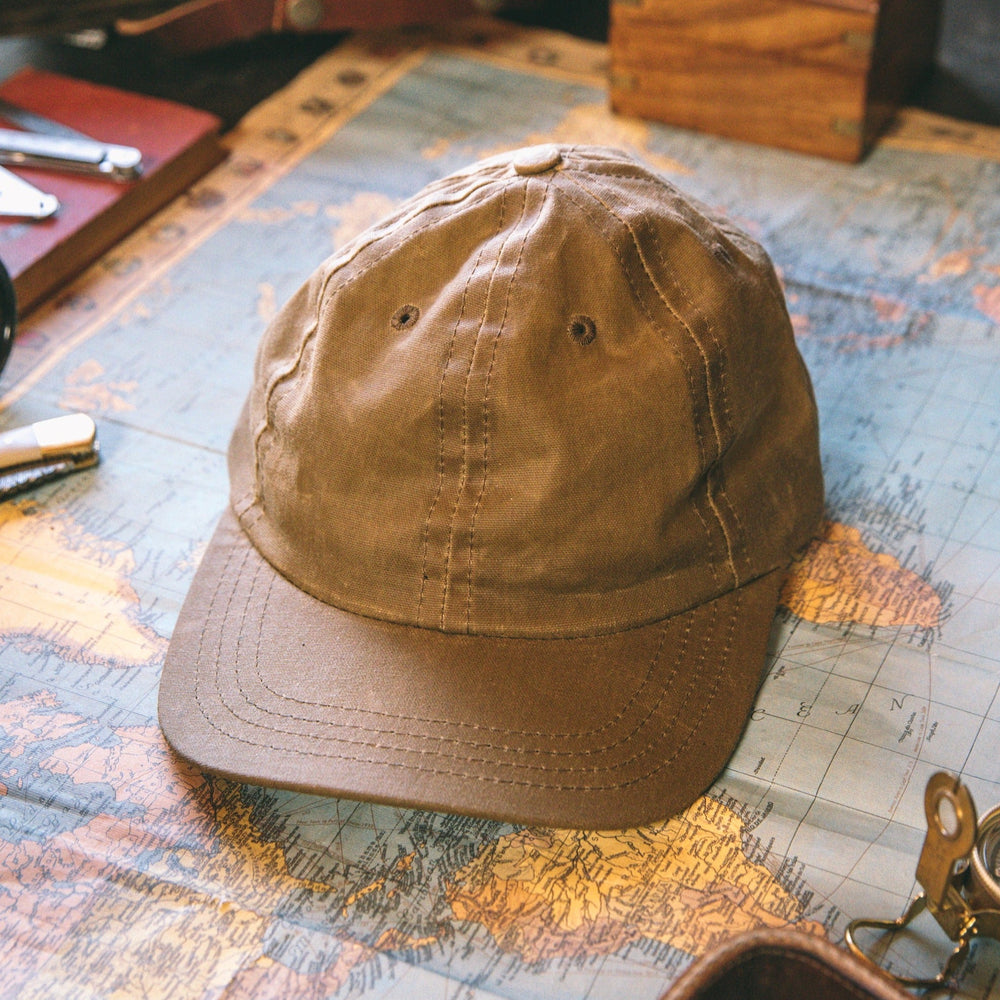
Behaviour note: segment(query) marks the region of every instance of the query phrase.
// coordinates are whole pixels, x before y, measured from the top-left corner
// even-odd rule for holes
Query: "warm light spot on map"
[[[793,563],[781,593],[780,603],[801,618],[817,624],[845,623],[882,627],[915,626],[931,630],[940,623],[941,599],[928,583],[887,554],[876,554],[867,548],[858,529],[835,522],[828,522],[824,537],[813,542],[804,554]]]
[[[977,309],[994,322],[1000,324],[1000,286],[988,286],[979,284],[975,286],[973,290]]]
[[[975,257],[981,256],[986,251],[983,246],[970,249],[956,250],[945,254],[931,265],[927,273],[927,280],[935,280],[945,277],[958,277],[963,276],[969,272],[973,266]]]
[[[90,360],[80,365],[66,376],[64,391],[60,401],[60,406],[68,410],[78,410],[87,412],[116,413],[131,411],[135,409],[134,405],[127,397],[135,393],[138,383],[134,380],[126,380],[109,382],[105,380],[105,368],[95,360]]]
[[[683,813],[664,822],[634,830],[606,832],[529,829],[507,835],[455,874],[448,896],[455,917],[484,924],[504,951],[517,953],[526,963],[580,954],[610,954],[638,937],[659,941],[694,955],[702,953],[724,937],[755,928],[796,924],[821,933],[817,924],[802,921],[803,904],[787,892],[766,868],[748,859],[742,844],[743,821],[727,805],[703,797]]]
[[[325,210],[325,215],[336,223],[332,233],[332,245],[339,249],[388,215],[396,205],[396,201],[387,195],[376,192],[359,192],[352,200],[342,205],[330,205]]]
[[[69,661],[119,667],[141,666],[160,663],[167,641],[138,621],[139,599],[129,581],[136,563],[128,547],[87,533],[62,511],[51,513],[29,502],[0,505],[0,579],[5,599],[0,605],[0,635],[36,646],[47,645]]]

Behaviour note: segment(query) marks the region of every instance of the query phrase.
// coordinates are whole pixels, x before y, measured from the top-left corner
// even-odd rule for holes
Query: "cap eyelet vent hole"
[[[726,266],[730,268],[734,268],[734,260],[728,248],[721,243],[717,243],[712,246],[712,251],[715,257]]]
[[[400,307],[393,315],[391,319],[391,324],[394,329],[399,330],[407,329],[413,326],[417,321],[420,315],[420,309],[411,303]]]
[[[594,320],[588,316],[578,314],[571,317],[568,327],[568,332],[570,336],[574,341],[583,346],[588,345],[594,341],[597,332]]]

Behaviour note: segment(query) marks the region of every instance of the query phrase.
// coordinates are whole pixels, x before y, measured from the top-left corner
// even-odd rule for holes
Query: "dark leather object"
[[[784,929],[767,929],[734,937],[696,961],[674,984],[661,1000],[812,1000],[912,1000],[912,995],[904,991],[887,975],[826,940],[804,932]]]
[[[283,32],[335,32],[358,29],[389,28],[438,22],[475,13],[480,10],[472,0],[289,0],[188,0],[161,14],[139,20],[122,19],[117,22],[119,32],[126,35],[151,34],[167,49],[178,52],[196,52],[265,34]]]

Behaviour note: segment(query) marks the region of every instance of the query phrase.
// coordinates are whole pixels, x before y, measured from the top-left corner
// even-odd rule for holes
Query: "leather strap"
[[[172,51],[187,53],[201,51],[268,33],[289,32],[330,32],[363,29],[400,27],[406,25],[431,23],[469,15],[480,9],[473,0],[327,0],[186,0],[167,11],[144,19],[120,19],[115,26],[122,35],[151,34]]]

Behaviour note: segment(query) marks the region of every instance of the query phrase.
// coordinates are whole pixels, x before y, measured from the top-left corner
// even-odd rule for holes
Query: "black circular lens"
[[[9,273],[0,260],[0,372],[2,372],[10,354],[15,336],[17,316],[17,307],[15,291]]]

